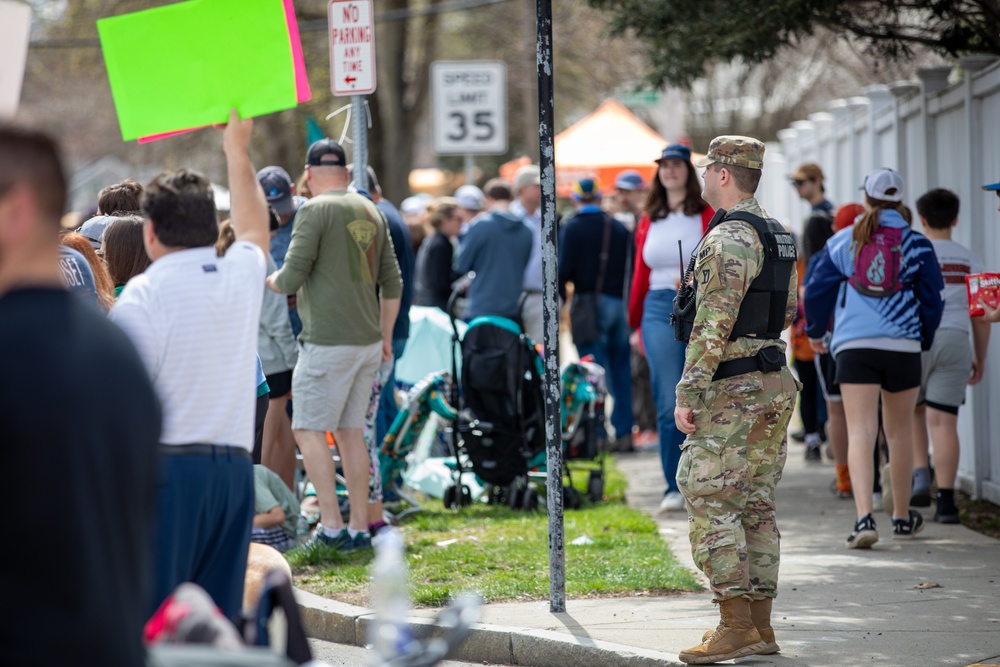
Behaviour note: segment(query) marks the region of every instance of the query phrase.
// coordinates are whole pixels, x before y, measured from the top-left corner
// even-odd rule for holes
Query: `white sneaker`
[[[685,504],[684,497],[678,491],[671,491],[664,496],[659,507],[660,511],[677,511],[685,508]]]

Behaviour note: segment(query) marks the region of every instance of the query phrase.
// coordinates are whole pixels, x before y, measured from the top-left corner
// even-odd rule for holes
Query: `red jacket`
[[[633,259],[633,273],[628,308],[628,314],[629,326],[634,329],[639,328],[642,320],[644,301],[649,290],[649,282],[651,270],[643,258],[643,249],[651,222],[648,215],[644,213],[637,224],[635,232],[635,243]],[[714,210],[707,206],[701,213],[703,235],[708,229],[708,225],[714,214]]]

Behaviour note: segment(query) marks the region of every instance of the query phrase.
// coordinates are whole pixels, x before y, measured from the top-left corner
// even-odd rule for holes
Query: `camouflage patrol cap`
[[[694,166],[701,167],[706,167],[716,162],[730,165],[762,170],[765,147],[763,143],[751,137],[741,136],[725,135],[714,138],[711,142],[706,156],[697,160]]]

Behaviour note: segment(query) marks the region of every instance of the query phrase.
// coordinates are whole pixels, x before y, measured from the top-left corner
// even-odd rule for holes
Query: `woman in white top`
[[[690,159],[691,153],[687,146],[672,143],[664,149],[659,159],[657,175],[652,181],[649,194],[635,233],[634,271],[629,302],[629,323],[632,328],[641,328],[641,339],[649,363],[654,399],[656,404],[661,460],[666,486],[661,510],[680,510],[685,507],[675,479],[684,435],[675,426],[673,416],[676,400],[675,389],[683,370],[686,344],[676,340],[670,321],[674,298],[688,260],[700,241],[714,212],[701,196],[701,185]]]

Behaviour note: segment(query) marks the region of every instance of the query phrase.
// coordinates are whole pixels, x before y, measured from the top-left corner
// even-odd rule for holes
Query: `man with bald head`
[[[309,190],[317,195],[299,207],[283,267],[267,278],[268,287],[282,294],[298,294],[298,307],[303,325],[298,362],[293,373],[292,388],[295,404],[292,428],[310,480],[315,487],[320,508],[320,523],[311,541],[342,552],[371,548],[367,510],[369,487],[370,460],[363,436],[373,377],[381,365],[393,359],[392,338],[402,293],[402,279],[384,216],[370,199],[347,189],[350,179],[343,147],[329,138],[312,143],[307,153],[306,174]],[[350,502],[350,520],[345,528],[336,492],[335,471],[325,433],[332,431],[344,470]]]

